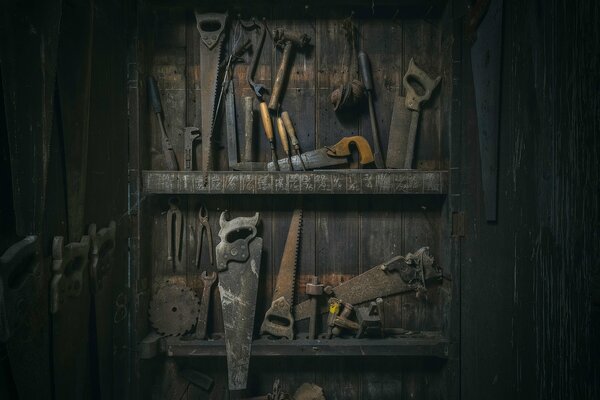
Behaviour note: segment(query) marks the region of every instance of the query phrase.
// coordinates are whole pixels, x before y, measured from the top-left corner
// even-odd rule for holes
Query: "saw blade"
[[[216,101],[218,93],[218,84],[220,73],[220,67],[224,40],[225,36],[224,31],[227,20],[227,14],[218,14],[214,13],[206,14],[202,14],[196,13],[197,27],[202,40],[200,47],[200,85],[201,99],[200,103],[202,148],[202,170],[204,173],[204,179],[207,180],[207,172],[212,169],[212,156],[213,144],[212,139],[214,130],[216,110]]]
[[[151,324],[160,334],[167,335],[182,335],[193,328],[199,312],[199,300],[193,290],[186,286],[181,284],[169,283],[160,287],[154,295],[150,303],[149,312],[149,316]]]
[[[302,209],[295,209],[292,218],[286,241],[283,255],[281,261],[274,293],[273,300],[284,297],[289,304],[293,304],[293,297],[294,293],[296,269],[302,225]]]

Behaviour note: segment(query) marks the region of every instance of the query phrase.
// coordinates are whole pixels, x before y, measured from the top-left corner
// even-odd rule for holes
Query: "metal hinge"
[[[464,212],[452,212],[452,225],[451,236],[454,237],[464,237],[465,235],[465,223]]]

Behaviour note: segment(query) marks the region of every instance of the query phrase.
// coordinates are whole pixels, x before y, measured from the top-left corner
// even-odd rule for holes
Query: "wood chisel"
[[[298,158],[300,162],[303,171],[305,171],[306,167],[303,161],[302,157],[300,157],[301,154],[299,142],[293,125],[291,120],[287,111],[283,111],[281,115],[285,126],[286,131],[288,135],[295,154]]]
[[[364,51],[359,51],[358,58],[361,76],[368,95],[368,100],[370,119],[373,140],[375,164],[377,168],[381,169],[385,168],[385,165],[382,154],[378,128],[373,101],[373,90],[374,88],[370,63],[368,56]]]

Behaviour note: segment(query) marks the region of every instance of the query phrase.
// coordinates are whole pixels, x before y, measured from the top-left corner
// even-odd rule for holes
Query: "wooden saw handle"
[[[327,146],[327,154],[336,157],[346,157],[351,155],[350,144],[353,144],[357,147],[359,155],[359,163],[362,165],[368,164],[374,162],[374,156],[369,144],[366,139],[360,136],[351,136],[342,138],[339,142],[332,146]]]

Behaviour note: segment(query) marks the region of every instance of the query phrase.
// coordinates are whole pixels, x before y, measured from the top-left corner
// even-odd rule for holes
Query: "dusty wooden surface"
[[[150,196],[142,196],[142,211],[147,219],[140,240],[143,273],[153,282],[169,279],[184,281],[200,293],[203,286],[198,274],[215,268],[208,265],[207,248],[203,249],[201,268],[192,265],[196,242],[194,229],[200,203],[208,206],[214,241],[218,243],[218,217],[222,211],[230,209],[232,216],[248,215],[257,211],[261,214],[260,234],[264,242],[256,320],[256,332],[270,303],[291,214],[296,202],[302,201],[304,216],[296,294],[297,302],[307,298],[301,285],[314,273],[331,285],[351,277],[393,256],[429,246],[445,268],[442,242],[444,197],[419,196],[413,197],[326,196],[322,195],[278,197],[247,195],[179,195],[181,209],[184,215],[185,263],[183,270],[175,272],[166,260],[166,216],[168,195]],[[289,111],[304,151],[335,143],[344,136],[359,134],[372,143],[367,107],[364,101],[354,112],[335,114],[329,99],[332,90],[342,83],[347,69],[343,62],[346,49],[342,23],[351,13],[344,7],[319,8],[292,6],[265,10],[263,15],[270,29],[281,26],[311,35],[311,46],[307,52],[296,54],[280,111]],[[388,399],[430,396],[449,398],[442,375],[443,364],[407,360],[401,365],[392,361],[375,362],[332,359],[325,364],[301,359],[275,363],[260,358],[252,360],[247,394],[269,393],[274,379],[279,378],[291,391],[305,381],[313,381],[323,386],[329,399]],[[138,69],[157,78],[162,98],[167,128],[179,161],[183,162],[182,126],[200,126],[199,105],[199,37],[190,8],[147,7],[144,11],[138,52],[145,64]],[[354,19],[359,31],[359,45],[369,53],[375,81],[375,106],[382,139],[382,148],[387,149],[387,134],[395,96],[403,93],[402,78],[411,57],[431,75],[451,77],[451,58],[442,58],[442,31],[448,22],[440,16],[432,19],[410,18],[361,11]],[[386,298],[387,326],[448,333],[449,325],[450,282],[442,286],[432,288],[426,302],[416,300],[413,294]],[[451,85],[444,85],[423,112],[415,156],[417,169],[442,171],[448,164],[447,146],[442,135],[441,110],[450,108]],[[147,170],[164,170],[157,120],[141,105],[139,123],[149,129],[140,131],[140,167]],[[271,88],[281,55],[267,35],[255,80]],[[180,366],[192,366],[214,377],[217,382],[211,398],[222,399],[227,388],[225,362],[210,359],[211,368],[201,360],[178,359]],[[254,95],[245,78],[247,62],[235,66],[234,79],[236,97],[238,148],[243,149],[242,97]],[[149,396],[161,386],[144,385],[162,374],[159,360],[141,361],[140,394]],[[270,156],[262,128],[258,122],[254,135],[255,161],[267,161]],[[218,308],[218,293],[214,293],[208,333],[222,332],[222,322]],[[226,149],[217,147],[217,168],[227,170]],[[257,33],[241,30],[241,41],[248,37],[256,44]],[[217,129],[215,140],[225,146],[225,130]],[[297,324],[300,331],[307,331],[307,320]],[[195,150],[197,169],[201,147],[198,143]],[[227,40],[229,48],[235,40],[232,33]],[[144,103],[144,88],[137,94]],[[357,71],[349,71],[350,76],[358,77]],[[180,194],[191,191],[172,189]],[[284,152],[278,142],[278,155]],[[196,398],[192,390],[187,398]],[[144,85],[144,75],[137,81]]]

